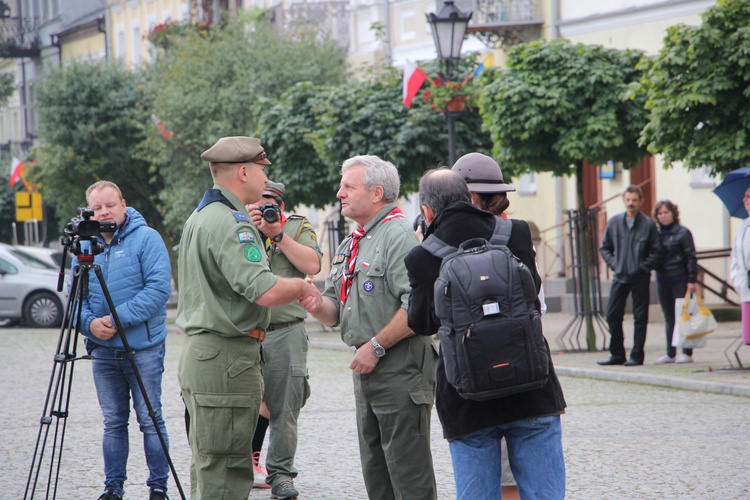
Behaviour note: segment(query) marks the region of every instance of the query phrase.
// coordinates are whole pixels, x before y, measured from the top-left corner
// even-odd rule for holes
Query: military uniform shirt
[[[304,246],[314,249],[318,256],[318,263],[322,261],[322,253],[318,245],[316,233],[307,218],[301,216],[291,215],[282,228],[286,238],[292,238]],[[306,274],[298,270],[275,244],[271,244],[268,250],[269,254],[269,262],[272,272],[277,276],[293,278],[305,278]],[[307,317],[307,311],[296,300],[288,304],[271,308],[271,324],[290,322]]]
[[[256,304],[255,300],[274,286],[278,278],[271,273],[260,234],[250,220],[248,212],[238,198],[224,187],[213,185],[234,206],[236,211],[219,201],[206,205],[192,214],[185,224],[179,251],[179,275],[180,297],[178,308],[177,324],[188,336],[207,332],[226,337],[242,336],[256,328],[265,329],[270,321],[270,309]]]
[[[404,258],[418,242],[410,222],[404,218],[396,218],[382,224],[382,219],[388,215],[395,205],[389,204],[379,211],[365,227],[365,235],[360,239],[355,271],[349,296],[346,302],[342,307],[339,296],[346,265],[346,254],[352,236],[347,237],[339,246],[333,259],[331,271],[326,281],[324,295],[333,301],[337,306],[342,339],[346,345],[358,347],[369,341],[389,322],[400,308],[407,309],[410,289]]]

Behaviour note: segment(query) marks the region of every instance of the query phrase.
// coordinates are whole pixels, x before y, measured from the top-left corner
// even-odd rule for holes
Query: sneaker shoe
[[[253,488],[264,489],[268,489],[272,486],[266,483],[266,478],[268,474],[266,468],[261,464],[260,459],[260,452],[254,452],[253,455],[254,481]]]
[[[150,493],[149,500],[169,500],[169,497],[167,496],[166,489],[158,487],[154,488],[152,488]]]
[[[293,480],[285,478],[273,486],[271,493],[272,493],[271,499],[275,499],[292,500],[297,498],[299,494],[297,490],[294,487]]]
[[[682,354],[677,358],[676,363],[678,364],[693,363],[693,359],[692,356],[686,354]]]
[[[107,490],[96,500],[122,500],[122,496],[118,494],[114,493],[114,491],[112,490]]]
[[[667,355],[665,355],[655,361],[654,364],[661,364],[674,363],[676,358],[674,357],[670,357]]]

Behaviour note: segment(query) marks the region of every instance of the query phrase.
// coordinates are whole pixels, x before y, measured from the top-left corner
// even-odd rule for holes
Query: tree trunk
[[[591,228],[587,227],[590,222],[586,213],[587,209],[584,199],[584,191],[583,160],[578,160],[576,164],[578,207],[583,229],[578,233],[583,236],[583,241],[580,242],[580,262],[582,303],[586,329],[586,335],[587,351],[596,351],[596,338],[593,321],[592,290],[590,267],[591,263],[595,261],[597,255],[591,255],[592,251],[587,237]]]

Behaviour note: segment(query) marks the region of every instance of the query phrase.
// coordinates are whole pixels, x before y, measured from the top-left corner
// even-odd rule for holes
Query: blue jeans
[[[457,500],[480,498],[486,500],[501,499],[501,437],[506,439],[511,469],[515,477],[521,498],[540,500],[554,500],[563,499],[565,495],[565,468],[561,438],[562,430],[559,416],[551,416],[523,420],[487,428],[464,437],[449,442],[457,494]]]
[[[101,346],[88,342],[89,352],[92,356],[93,375],[100,406],[104,417],[104,430],[102,446],[105,472],[105,489],[110,489],[119,494],[123,494],[124,483],[127,478],[126,470],[129,447],[129,434],[128,427],[131,397],[141,431],[143,435],[145,457],[149,471],[148,486],[166,489],[169,472],[169,465],[141,391],[139,387],[130,361],[124,357],[124,351]],[[167,432],[161,412],[161,384],[164,367],[165,344],[135,352],[135,361],[149,400],[155,413],[159,428],[168,446]]]

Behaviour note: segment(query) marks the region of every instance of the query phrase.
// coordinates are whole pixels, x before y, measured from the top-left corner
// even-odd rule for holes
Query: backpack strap
[[[495,216],[496,224],[494,229],[493,234],[490,239],[490,243],[497,245],[502,245],[507,246],[508,241],[509,241],[512,229],[512,223],[511,221],[498,216]]]
[[[456,248],[451,246],[444,242],[433,234],[431,234],[421,243],[421,247],[433,255],[441,259],[456,252]]]

